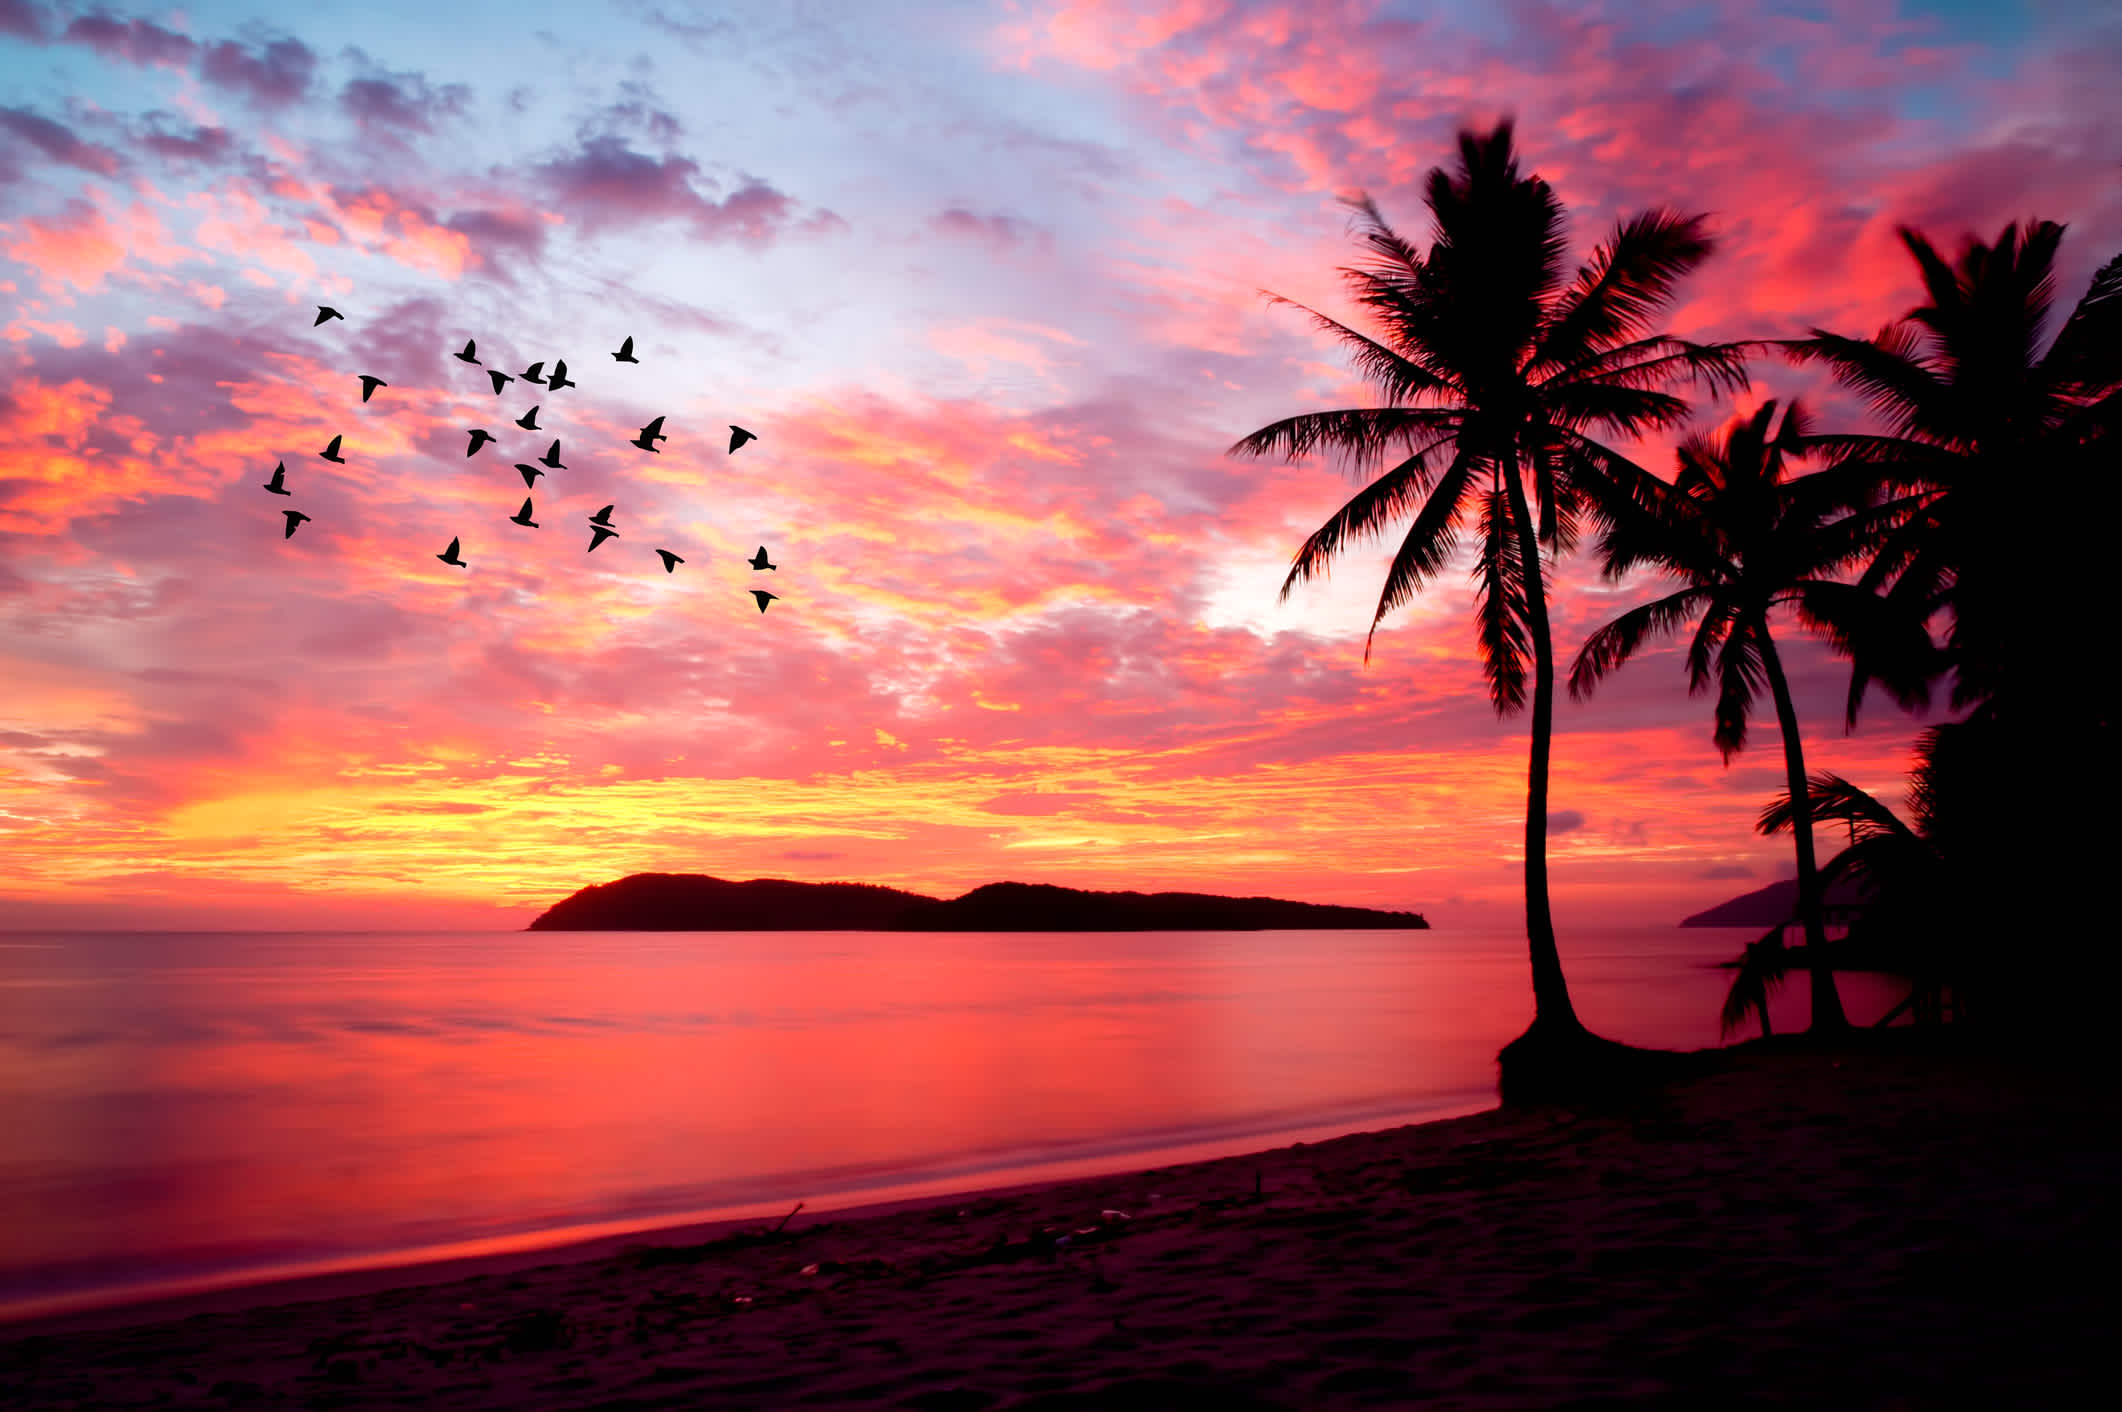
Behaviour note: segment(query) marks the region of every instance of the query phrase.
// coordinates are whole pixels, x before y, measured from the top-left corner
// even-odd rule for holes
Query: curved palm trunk
[[[1789,688],[1767,628],[1765,614],[1760,614],[1754,623],[1782,734],[1797,856],[1800,916],[1804,926],[1811,983],[1811,1032],[1822,1033],[1841,1031],[1850,1028],[1825,951],[1823,901],[1816,862],[1809,794],[1799,729]]]
[[[1528,942],[1536,1007],[1534,1028],[1582,1032],[1568,992],[1559,957],[1550,906],[1545,846],[1546,842],[1555,666],[1538,544],[1524,490],[1514,465],[1506,469],[1507,492],[1527,578],[1526,607],[1535,660],[1525,840],[1525,896]]]

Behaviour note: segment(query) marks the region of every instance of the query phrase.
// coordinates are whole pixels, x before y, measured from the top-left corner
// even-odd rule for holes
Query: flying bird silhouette
[[[459,554],[459,539],[453,537],[446,551],[436,556],[441,562],[458,567],[467,567],[466,562],[462,560]]]
[[[563,388],[579,385],[566,377],[566,360],[557,360],[547,380],[548,390],[559,390]]]
[[[535,404],[528,412],[516,420],[515,424],[524,429],[531,430],[539,429],[536,422],[536,417],[539,407]]]
[[[606,526],[592,522],[593,537],[586,552],[594,551],[606,538],[617,537],[618,532]]]
[[[611,514],[614,509],[614,505],[607,505],[590,518],[591,523],[609,527]]]
[[[289,509],[282,512],[286,522],[283,538],[291,538],[299,524],[312,519],[301,511]]]
[[[515,467],[521,475],[527,488],[534,488],[535,480],[544,473],[541,469],[535,466],[523,463],[516,463]]]
[[[513,522],[526,527],[537,528],[538,526],[530,517],[532,513],[532,499],[527,497],[516,515],[509,517]]]
[[[543,360],[529,366],[520,376],[525,382],[536,385],[544,385],[542,374],[544,366]]]
[[[661,453],[653,442],[669,438],[661,430],[665,417],[659,416],[643,427],[639,435],[630,443],[648,451]]]
[[[390,386],[383,379],[369,375],[360,375],[360,380],[362,384],[362,403],[367,403],[376,388]]]
[[[453,355],[460,360],[472,364],[478,364],[479,361],[476,356],[476,345],[475,340],[468,339],[464,349]]]
[[[632,336],[628,336],[624,340],[619,350],[612,355],[615,361],[626,363],[638,363],[638,359],[634,355],[633,350],[634,340]]]
[[[755,556],[748,561],[755,570],[777,570],[777,566],[768,561],[767,549],[762,545]]]
[[[756,435],[731,423],[730,427],[732,434],[729,445],[729,453],[733,454],[738,449],[749,441],[758,439]]]
[[[318,454],[322,459],[339,464],[344,464],[343,457],[339,454],[343,435],[335,435],[325,449]]]
[[[488,369],[489,375],[492,382],[493,391],[497,396],[506,384],[514,380],[513,376],[495,369]]]
[[[330,320],[335,319],[343,320],[344,316],[334,308],[327,306],[318,306],[318,312],[312,327],[317,327]]]
[[[766,612],[768,603],[776,600],[778,596],[763,590],[750,590],[752,596],[757,600],[759,608],[762,614]]]
[[[539,458],[545,466],[555,469],[567,469],[560,460],[560,442],[557,438],[551,445],[543,457]]]
[[[286,472],[284,461],[277,464],[270,480],[261,487],[272,493],[285,496],[292,494],[284,488],[284,479]]]
[[[466,456],[470,457],[478,452],[484,444],[495,440],[492,434],[482,429],[468,429],[469,443]]]
[[[685,562],[681,557],[670,551],[657,548],[656,552],[662,560],[667,573],[673,572],[676,565]]]

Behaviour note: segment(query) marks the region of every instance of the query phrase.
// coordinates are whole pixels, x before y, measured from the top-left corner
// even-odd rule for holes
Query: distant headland
[[[948,901],[882,886],[766,879],[735,882],[698,874],[640,873],[607,884],[584,887],[532,920],[527,930],[654,931],[890,930],[903,931],[1111,931],[1325,929],[1428,929],[1421,914],[1256,897],[1238,898],[1182,892],[1094,892],[1048,885],[1001,882],[980,887]]]
[[[1678,924],[1683,927],[1766,927],[1794,919],[1797,914],[1797,880],[1784,879],[1687,917]],[[1872,890],[1845,876],[1829,885],[1823,900],[1827,907],[1837,909],[1860,905],[1872,899]]]

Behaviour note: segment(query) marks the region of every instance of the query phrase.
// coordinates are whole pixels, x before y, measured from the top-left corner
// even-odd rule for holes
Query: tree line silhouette
[[[2012,224],[1949,264],[1918,230],[1899,227],[1928,299],[1866,340],[1812,328],[1806,338],[1699,343],[1653,330],[1679,283],[1715,251],[1706,217],[1657,208],[1626,218],[1572,275],[1566,267],[1565,210],[1544,180],[1520,174],[1510,120],[1459,133],[1457,170],[1431,169],[1423,193],[1434,224],[1426,253],[1395,233],[1366,194],[1344,200],[1360,214],[1369,262],[1340,271],[1384,334],[1378,339],[1277,295],[1345,342],[1383,405],[1290,416],[1239,440],[1231,454],[1341,452],[1367,483],[1297,550],[1282,597],[1345,549],[1412,518],[1388,569],[1370,629],[1436,579],[1471,535],[1478,650],[1497,714],[1531,710],[1523,888],[1536,1018],[1499,1056],[1504,1099],[1532,1099],[1644,1069],[1647,1056],[1591,1034],[1574,1012],[1555,943],[1545,849],[1556,662],[1548,565],[1589,539],[1607,579],[1651,569],[1668,590],[1591,633],[1567,673],[1571,696],[1582,698],[1652,639],[1691,631],[1685,661],[1690,693],[1716,691],[1711,739],[1729,763],[1765,688],[1781,732],[1787,785],[1757,827],[1794,836],[1803,949],[1786,952],[1780,926],[1749,949],[1724,1012],[1727,1033],[1757,1009],[1766,1028],[1768,989],[1801,962],[1810,977],[1812,1033],[1834,1037],[1850,1027],[1833,980],[1837,955],[1891,954],[1911,978],[1917,1018],[1972,1017],[2011,1036],[2058,1031],[2058,1014],[2102,991],[2111,1004],[2117,970],[2097,908],[2114,772],[2103,609],[2122,413],[2122,255],[2104,265],[2044,353],[2061,224]],[[1851,666],[1846,729],[1874,684],[1905,710],[1923,709],[1946,682],[1956,719],[1918,737],[1909,822],[1839,775],[1806,773],[1800,725],[1771,624],[1780,615],[1826,640]],[[1886,426],[1883,432],[1819,431],[1804,407],[1769,400],[1714,435],[1688,435],[1668,481],[1607,444],[1683,425],[1694,409],[1672,389],[1687,384],[1715,394],[1750,389],[1749,361],[1765,356],[1824,366]],[[1829,943],[1822,918],[1825,882],[1845,872],[1869,884],[1877,898],[1841,942]],[[1812,835],[1822,820],[1847,826],[1850,846],[1821,866]]]

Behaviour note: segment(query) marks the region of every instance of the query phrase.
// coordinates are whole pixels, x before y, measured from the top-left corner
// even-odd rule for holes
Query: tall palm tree
[[[1282,588],[1283,598],[1351,543],[1378,535],[1404,514],[1414,517],[1388,571],[1364,651],[1367,664],[1377,624],[1447,568],[1469,520],[1475,529],[1476,637],[1492,701],[1500,716],[1526,706],[1530,655],[1532,711],[1524,860],[1527,928],[1536,1011],[1533,1025],[1500,1056],[1505,1097],[1551,1054],[1582,1051],[1589,1036],[1574,1012],[1558,956],[1549,902],[1545,846],[1554,667],[1542,546],[1555,555],[1571,549],[1583,523],[1602,524],[1607,504],[1632,496],[1649,475],[1591,436],[1595,432],[1631,437],[1685,420],[1689,405],[1659,387],[1688,376],[1716,389],[1745,387],[1744,344],[1699,345],[1647,330],[1679,280],[1713,250],[1704,218],[1655,209],[1624,220],[1571,279],[1565,267],[1564,208],[1544,180],[1520,176],[1507,119],[1487,134],[1460,132],[1458,170],[1431,169],[1424,188],[1434,233],[1426,256],[1390,228],[1366,194],[1347,202],[1366,219],[1371,265],[1341,271],[1384,328],[1384,343],[1280,296],[1352,347],[1359,368],[1383,393],[1383,406],[1303,414],[1271,424],[1232,445],[1231,454],[1304,456],[1319,446],[1336,447],[1363,476],[1392,449],[1402,457],[1365,486],[1302,545]]]
[[[1683,586],[1593,631],[1580,650],[1568,678],[1572,698],[1585,699],[1648,640],[1697,624],[1686,659],[1691,695],[1718,683],[1713,739],[1727,764],[1744,746],[1758,689],[1768,686],[1780,728],[1796,841],[1799,899],[1812,981],[1812,1029],[1825,1033],[1849,1027],[1825,948],[1822,892],[1814,849],[1801,734],[1790,689],[1769,625],[1773,611],[1792,606],[1801,620],[1846,641],[1855,622],[1873,626],[1872,596],[1837,579],[1871,554],[1883,517],[1866,509],[1871,479],[1858,467],[1840,467],[1801,477],[1788,476],[1789,461],[1805,455],[1809,420],[1794,401],[1771,436],[1777,403],[1770,399],[1749,418],[1735,419],[1718,437],[1690,436],[1679,447],[1676,480],[1619,513],[1600,543],[1605,577],[1616,580],[1650,566]]]

